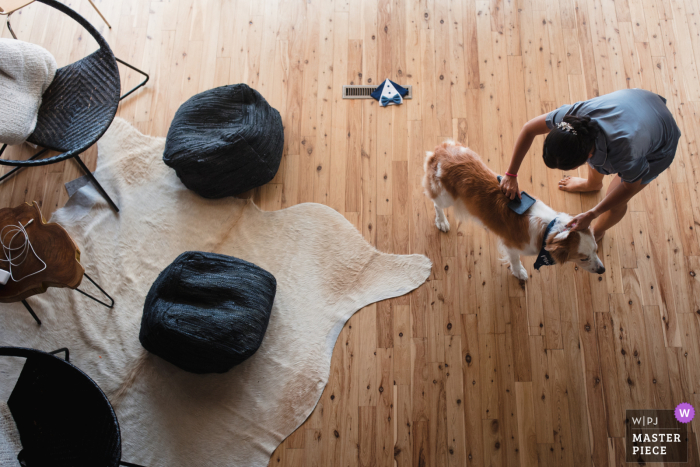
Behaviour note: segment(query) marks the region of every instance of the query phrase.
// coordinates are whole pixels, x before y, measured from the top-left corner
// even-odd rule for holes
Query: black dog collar
[[[557,219],[558,218],[554,218],[548,225],[545,231],[540,252],[539,251],[537,259],[534,265],[535,270],[539,270],[541,266],[545,265],[547,266],[556,264],[555,261],[551,255],[545,248],[547,239]]]

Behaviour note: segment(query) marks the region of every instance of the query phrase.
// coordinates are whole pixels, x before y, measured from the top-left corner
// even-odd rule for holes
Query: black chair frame
[[[16,347],[0,347],[0,356],[25,358],[28,362],[31,359],[45,362],[44,364],[56,365],[60,363],[63,372],[72,376],[67,380],[72,381],[77,377],[81,381],[85,381],[85,387],[90,387],[91,394],[95,395],[100,404],[109,414],[113,428],[112,433],[117,447],[109,459],[108,467],[124,466],[129,467],[144,467],[140,465],[126,462],[121,460],[121,435],[118,421],[111,404],[108,398],[94,380],[77,367],[70,362],[70,353],[68,348],[61,348],[50,352],[46,352],[35,349]],[[22,466],[33,467],[26,462],[24,450],[19,453],[18,460]],[[63,359],[55,355],[62,352],[66,355]],[[15,394],[13,389],[13,393],[10,397],[10,404]],[[11,404],[10,409],[13,413],[13,417],[16,417]],[[22,430],[19,437],[23,437]],[[21,423],[17,423],[19,427]]]
[[[150,76],[143,71],[115,57],[107,42],[97,30],[85,19],[69,7],[55,0],[36,0],[60,11],[79,23],[98,43],[99,49],[91,55],[57,71],[57,76],[60,71],[70,68],[83,61],[92,60],[97,63],[94,57],[98,57],[102,72],[109,74],[116,82],[116,95],[110,97],[114,101],[109,103],[106,117],[90,132],[88,137],[80,141],[77,147],[61,147],[56,141],[46,142],[37,134],[41,123],[41,110],[40,108],[37,127],[27,140],[44,148],[26,160],[10,160],[2,159],[2,155],[6,148],[6,144],[0,148],[0,165],[13,166],[14,168],[0,178],[1,183],[14,175],[20,168],[47,165],[73,158],[85,174],[115,212],[119,212],[118,207],[99,183],[80,158],[80,154],[94,144],[106,131],[117,112],[118,103],[148,82]],[[119,97],[119,74],[117,62],[126,66],[143,75],[145,79],[135,87]],[[40,158],[47,150],[54,150],[61,153],[47,158]],[[17,39],[11,28],[8,15],[7,24],[12,36]],[[52,91],[53,82],[44,95]],[[82,125],[90,125],[83,122]]]

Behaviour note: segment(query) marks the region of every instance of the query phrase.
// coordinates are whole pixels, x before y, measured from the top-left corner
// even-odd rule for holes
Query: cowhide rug
[[[165,139],[146,136],[119,118],[98,143],[99,160],[96,176],[122,209],[117,216],[90,184],[80,189],[51,219],[67,229],[81,249],[85,270],[117,300],[112,311],[68,289],[54,289],[28,299],[44,323],[39,328],[21,304],[3,305],[0,314],[0,344],[51,350],[67,346],[71,352],[71,361],[96,380],[114,404],[122,432],[124,460],[150,466],[266,466],[274,449],[311,414],[328,380],[332,349],[345,322],[359,309],[371,303],[405,294],[422,284],[430,274],[430,260],[420,255],[405,256],[384,254],[371,247],[344,217],[327,206],[309,203],[274,212],[263,212],[250,201],[229,198],[209,201],[190,192],[161,160]],[[257,264],[275,275],[278,286],[269,326],[261,348],[247,361],[224,374],[198,375],[187,373],[144,350],[137,339],[145,296],[160,271],[187,249],[232,255]],[[7,400],[22,362],[8,358],[0,359],[0,397]]]

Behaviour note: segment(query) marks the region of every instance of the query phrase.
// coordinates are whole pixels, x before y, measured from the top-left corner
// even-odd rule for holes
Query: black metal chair
[[[119,102],[145,84],[149,78],[148,74],[115,57],[107,42],[91,24],[71,8],[55,0],[36,0],[60,11],[72,18],[88,31],[98,44],[99,49],[85,58],[57,70],[54,79],[43,96],[35,129],[28,141],[44,148],[28,160],[3,160],[0,156],[0,164],[16,167],[0,178],[1,182],[12,176],[21,168],[51,164],[73,158],[113,209],[118,213],[119,209],[78,156],[92,145],[104,134],[116,115]],[[117,61],[145,76],[144,81],[120,97],[121,86]],[[57,151],[61,153],[49,158],[37,159],[48,150]],[[1,156],[7,145],[3,145],[0,151]]]
[[[93,380],[69,361],[69,350],[64,348],[48,353],[34,349],[14,347],[0,347],[0,356],[24,357],[26,361],[8,401],[8,406],[19,431],[22,449],[18,457],[20,465],[28,467],[115,467],[120,466],[141,467],[121,460],[121,444],[120,431],[116,415],[107,397]],[[65,360],[53,355],[65,351]]]

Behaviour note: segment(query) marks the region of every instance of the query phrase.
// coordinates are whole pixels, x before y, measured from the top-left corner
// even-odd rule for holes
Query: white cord
[[[4,227],[0,232],[0,244],[2,247],[4,258],[0,258],[0,261],[9,263],[9,273],[13,281],[18,282],[32,276],[44,271],[47,267],[46,263],[37,255],[28,237],[25,227],[32,223],[34,219],[30,219],[26,225],[18,224],[11,224]],[[35,272],[29,274],[19,279],[15,279],[12,270],[13,267],[17,268],[24,263],[28,256],[30,248],[36,258],[43,264],[43,268]],[[11,247],[15,239],[20,234],[24,236],[24,243],[19,246]],[[9,242],[6,242],[8,236],[11,236]],[[6,232],[7,228],[11,230]]]

